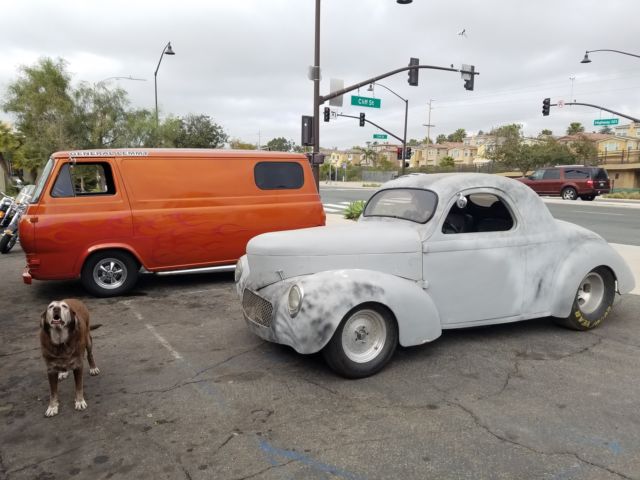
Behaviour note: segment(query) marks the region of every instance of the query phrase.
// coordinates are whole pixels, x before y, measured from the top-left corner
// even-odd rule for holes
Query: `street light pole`
[[[583,60],[579,63],[591,63],[591,61],[588,56],[589,53],[596,52],[613,52],[622,54],[635,57],[640,59],[640,55],[635,54],[617,50],[611,49],[598,49],[596,50],[586,51]]]
[[[432,103],[433,99],[430,99],[428,103],[429,110],[428,111],[428,123],[422,125],[427,127],[427,164],[428,162],[429,142],[431,141],[430,138],[430,128],[436,126],[431,124],[431,117]]]
[[[393,94],[401,100],[405,102],[405,108],[404,129],[402,151],[402,161],[401,174],[404,175],[405,173],[405,168],[407,136],[408,107],[408,100],[402,97],[394,91],[388,87],[382,84],[373,82],[375,83],[371,83],[368,90],[373,92],[373,86],[376,85],[384,88]]]
[[[157,84],[157,74],[162,60],[164,55],[175,55],[175,53],[172,49],[170,41],[164,47],[160,56],[159,63],[158,61],[157,67],[154,73],[155,98],[155,108],[156,128],[157,130],[159,124],[158,107]]]

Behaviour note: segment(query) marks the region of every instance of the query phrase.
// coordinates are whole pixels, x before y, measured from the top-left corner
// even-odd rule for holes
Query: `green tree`
[[[569,126],[566,131],[567,135],[573,135],[584,132],[584,126],[579,122],[572,122]]]
[[[17,131],[24,137],[23,154],[18,164],[33,173],[46,162],[52,152],[73,147],[72,117],[74,106],[70,84],[70,76],[67,72],[65,63],[61,58],[56,61],[49,58],[42,58],[33,66],[21,66],[19,78],[8,86],[5,100],[2,106],[5,112],[13,113],[16,120],[15,124]]]
[[[377,155],[375,149],[371,148],[371,144],[367,143],[366,147],[355,146],[354,149],[359,151],[363,154],[364,158],[364,163],[367,165],[371,165],[376,166],[377,162]]]
[[[443,134],[439,134],[436,138],[436,144],[442,144],[448,141],[447,136]]]
[[[445,156],[440,160],[439,165],[440,167],[445,168],[454,168],[455,166],[455,162],[452,156]]]
[[[11,171],[10,164],[18,164],[21,158],[22,152],[22,147],[24,140],[20,135],[13,132],[8,125],[0,122],[0,175],[10,176]]]
[[[293,141],[289,141],[283,137],[274,138],[267,143],[267,146],[270,151],[275,151],[288,152],[292,151],[295,145]]]
[[[613,129],[609,126],[603,126],[599,131],[600,134],[613,134]]]
[[[454,133],[448,135],[447,137],[447,141],[452,142],[463,142],[464,139],[466,135],[466,130],[462,128],[458,128]]]
[[[597,148],[595,142],[591,140],[584,135],[579,135],[579,139],[571,143],[570,147],[575,154],[575,158],[582,163],[587,164],[597,164]]]
[[[414,139],[412,138],[407,141],[407,146],[418,146],[420,142],[418,141],[420,140]]]
[[[234,138],[229,141],[231,149],[246,150],[253,150],[257,149],[257,145],[249,143],[244,142],[238,138]]]
[[[547,129],[543,129],[538,136],[540,137],[543,136],[549,136],[553,135],[553,132],[551,130]]]
[[[200,115],[190,114],[185,117],[179,119],[180,123],[179,132],[177,137],[174,142],[175,147],[182,148],[221,148],[226,142],[228,137],[221,126],[213,122],[209,116],[205,115]]]

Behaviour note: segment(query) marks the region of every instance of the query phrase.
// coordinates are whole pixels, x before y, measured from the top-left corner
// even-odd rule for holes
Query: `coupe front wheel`
[[[348,378],[363,378],[374,374],[381,370],[388,362],[394,353],[398,343],[398,328],[395,320],[390,312],[384,307],[374,304],[363,304],[351,310],[344,318],[330,341],[322,352],[326,362],[337,373]]]
[[[580,283],[575,297],[570,315],[565,318],[556,318],[555,320],[559,325],[576,330],[588,330],[596,327],[607,317],[611,310],[615,295],[615,279],[611,271],[604,267],[598,267],[588,273]]]

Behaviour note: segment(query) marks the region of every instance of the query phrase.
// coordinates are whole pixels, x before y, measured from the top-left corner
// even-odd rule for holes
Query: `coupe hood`
[[[385,223],[376,224],[361,223],[349,226],[320,227],[263,234],[252,239],[247,246],[247,257],[250,271],[249,284],[252,288],[257,289],[286,278],[331,270],[356,269],[372,269],[415,280],[421,279],[422,255],[421,241],[417,230],[407,225]]]

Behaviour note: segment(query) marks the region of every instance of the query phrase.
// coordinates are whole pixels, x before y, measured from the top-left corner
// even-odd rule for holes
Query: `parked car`
[[[579,198],[588,201],[594,200],[597,195],[610,193],[610,181],[607,172],[604,168],[574,165],[572,166],[558,166],[539,169],[529,176],[516,179],[532,188],[539,195],[561,196],[564,200],[575,200]]]
[[[611,311],[615,294],[633,290],[635,278],[621,256],[600,236],[582,227],[554,219],[541,199],[522,183],[495,175],[479,174],[411,174],[386,183],[370,198],[359,221],[352,226],[338,226],[269,233],[251,239],[235,270],[236,286],[248,328],[265,340],[291,346],[302,355],[321,351],[331,368],[343,376],[356,378],[375,374],[389,361],[398,343],[403,346],[420,345],[435,340],[447,329],[513,322],[552,315],[559,324],[578,330],[594,329]]]
[[[251,237],[267,232],[325,225],[325,216],[309,162],[303,154],[274,152],[179,149],[118,149],[54,153],[46,165],[28,209],[20,224],[21,243],[28,260],[23,276],[24,281],[80,278],[87,291],[98,296],[112,296],[121,294],[133,288],[140,270],[162,274],[210,271],[232,271]]]

